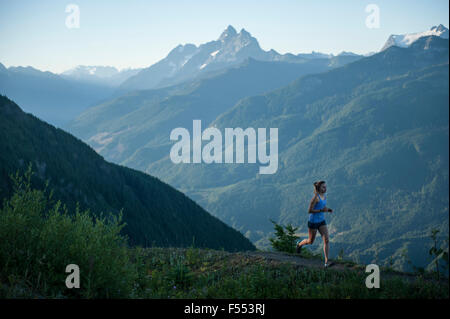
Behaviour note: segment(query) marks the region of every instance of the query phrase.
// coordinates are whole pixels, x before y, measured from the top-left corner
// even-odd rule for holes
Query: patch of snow
[[[185,59],[181,65],[182,68],[189,60],[190,60],[193,55],[192,53],[191,55],[187,55],[185,58]]]
[[[210,54],[213,58],[214,57],[217,55],[217,52],[218,54],[220,50],[218,50],[213,52]]]

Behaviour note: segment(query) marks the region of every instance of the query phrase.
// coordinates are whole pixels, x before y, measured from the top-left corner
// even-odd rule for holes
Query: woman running
[[[308,228],[309,238],[297,243],[297,253],[301,254],[300,253],[303,245],[308,245],[313,244],[318,230],[322,237],[324,245],[325,267],[330,267],[333,263],[328,260],[329,242],[329,237],[324,214],[326,212],[333,213],[332,209],[326,207],[326,196],[325,194],[327,189],[325,181],[319,181],[314,183],[314,196],[311,201],[308,210],[309,215]]]

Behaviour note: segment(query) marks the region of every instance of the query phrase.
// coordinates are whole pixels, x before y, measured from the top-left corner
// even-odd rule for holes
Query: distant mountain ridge
[[[67,123],[78,115],[90,106],[98,103],[111,95],[115,90],[111,87],[97,83],[86,83],[66,78],[54,73],[41,71],[29,66],[27,67],[11,67],[7,68],[1,64],[0,67],[0,93],[18,102],[26,112],[29,112],[42,119],[52,124],[60,127]]]
[[[356,54],[344,52],[336,56],[317,52],[294,54],[280,54],[274,50],[265,51],[261,49],[258,42],[250,33],[243,29],[238,33],[232,26],[228,26],[222,33],[218,39],[198,46],[191,44],[179,45],[170,52],[166,58],[144,69],[126,69],[120,71],[111,66],[80,65],[72,69],[56,74],[49,72],[43,72],[31,67],[13,67],[7,68],[0,64],[0,93],[7,95],[16,101],[27,111],[61,128],[87,108],[103,101],[108,98],[116,98],[134,90],[162,88],[172,86],[244,63],[246,59],[250,58],[262,61],[298,63],[304,63],[314,59],[329,59],[329,65],[335,67],[350,61],[345,59],[363,57]]]
[[[142,68],[133,69],[129,68],[129,69],[120,70],[120,72],[117,68],[110,66],[90,66],[80,65],[72,69],[64,71],[60,75],[65,78],[79,81],[89,83],[104,85],[113,87],[117,87],[130,77],[138,73]]]
[[[193,44],[180,45],[173,49],[165,58],[149,67],[144,69],[134,76],[125,81],[120,88],[125,91],[160,88],[180,83],[193,78],[199,74],[218,69],[224,69],[243,62],[246,58],[251,58],[262,61],[275,61],[296,63],[305,61],[305,59],[318,58],[332,58],[333,56],[315,52],[308,54],[280,54],[274,50],[265,51],[261,49],[257,40],[250,33],[243,29],[238,33],[231,25],[225,29],[217,40],[208,42],[197,46]]]
[[[240,99],[255,94],[259,94],[285,85],[303,75],[323,72],[344,65],[360,58],[359,56],[339,56],[331,58],[312,58],[299,63],[260,61],[248,57],[243,63],[224,70],[218,70],[207,73],[194,80],[188,81],[178,85],[159,89],[138,91],[129,93],[118,98],[109,100],[87,110],[66,126],[68,130],[88,143],[108,160],[127,165],[143,170],[154,161],[165,157],[169,152],[171,145],[169,138],[171,130],[176,127],[191,127],[193,119],[201,119],[206,126],[218,116],[230,108]]]

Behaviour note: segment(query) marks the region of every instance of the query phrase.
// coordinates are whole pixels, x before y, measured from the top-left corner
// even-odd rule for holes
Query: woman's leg
[[[329,243],[329,239],[328,230],[326,225],[323,225],[319,227],[319,232],[321,235],[323,240],[324,246],[325,263],[327,264],[328,262]]]
[[[305,239],[298,244],[298,246],[302,247],[304,245],[314,244],[313,243],[316,237],[317,229],[308,228],[308,232],[309,236],[307,239]]]

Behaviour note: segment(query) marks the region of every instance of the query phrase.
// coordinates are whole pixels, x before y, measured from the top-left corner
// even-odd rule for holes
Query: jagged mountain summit
[[[383,51],[392,46],[404,47],[408,47],[414,42],[418,40],[419,38],[427,36],[437,36],[445,39],[449,39],[449,30],[443,25],[441,24],[437,26],[433,26],[430,30],[422,32],[405,34],[401,35],[391,35],[386,42],[381,51]]]
[[[308,59],[315,58],[326,58],[330,59],[334,56],[314,52],[310,54],[281,54],[274,50],[264,51],[260,46],[257,40],[249,32],[243,29],[238,33],[230,24],[222,33],[217,40],[211,41],[197,46],[193,44],[178,45],[163,59],[138,73],[127,80],[121,85],[121,89],[128,91],[139,89],[148,89],[161,88],[180,83],[186,80],[191,79],[203,73],[220,69],[224,69],[243,62],[249,58],[264,61],[303,62]]]
[[[278,54],[273,51],[266,52],[261,49],[257,40],[250,33],[243,29],[238,33],[232,26],[228,26],[222,33],[218,39],[197,46],[193,44],[178,45],[165,58],[140,72],[123,83],[122,88],[128,90],[157,88],[179,83],[200,73],[230,66],[242,62],[247,58],[250,57],[260,60],[271,60],[271,57]]]

